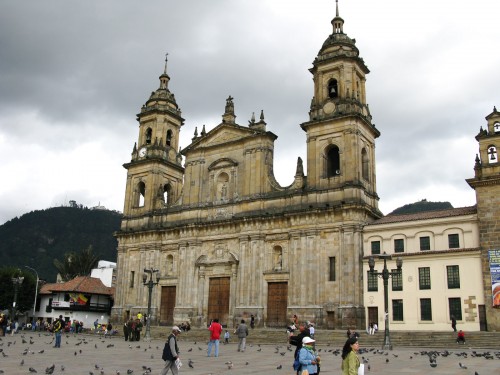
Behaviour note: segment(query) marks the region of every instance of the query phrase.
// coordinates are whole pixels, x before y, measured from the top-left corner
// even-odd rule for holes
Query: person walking
[[[457,332],[456,326],[457,322],[456,323],[456,319],[452,314],[451,319],[451,326],[455,333],[456,332]]]
[[[302,347],[299,352],[299,362],[301,366],[300,370],[302,374],[302,372],[306,370],[308,371],[309,375],[316,375],[318,372],[318,366],[320,358],[319,357],[314,350],[314,346],[315,340],[309,337],[304,337],[302,341]]]
[[[173,375],[177,375],[179,370],[180,364],[179,349],[177,343],[177,336],[182,332],[178,326],[172,326],[172,332],[167,339],[163,352],[162,358],[165,362],[165,365],[160,375],[166,375],[170,370]]]
[[[244,319],[242,319],[238,327],[237,328],[234,333],[236,334],[239,340],[238,347],[238,352],[244,352],[246,348],[246,338],[248,335],[248,328],[246,324]]]
[[[61,314],[58,319],[54,322],[53,329],[55,337],[55,343],[54,348],[60,348],[61,346],[61,342],[62,332],[64,325],[63,317]]]
[[[360,364],[359,357],[358,359],[357,353],[359,349],[359,345],[358,338],[353,336],[346,341],[342,350],[342,362],[341,367],[342,371],[342,375],[357,375]]]
[[[213,344],[215,347],[214,357],[218,357],[219,353],[219,346],[220,336],[222,332],[222,327],[219,323],[218,319],[213,319],[208,329],[210,332],[210,339],[208,343],[207,356],[210,357],[211,352]]]

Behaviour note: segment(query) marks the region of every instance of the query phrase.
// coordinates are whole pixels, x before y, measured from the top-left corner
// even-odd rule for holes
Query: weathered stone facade
[[[332,20],[333,32],[325,41],[310,69],[314,82],[309,120],[301,125],[306,134],[307,150],[307,175],[298,157],[294,181],[289,187],[281,187],[274,178],[273,161],[275,134],[267,130],[263,112],[258,122],[253,117],[248,126],[237,125],[233,98],[227,98],[222,122],[211,129],[196,130],[191,144],[177,153],[179,133],[184,122],[174,96],[168,89],[169,77],[166,70],[160,77],[160,86],[151,96],[138,114],[139,137],[130,162],[124,165],[128,172],[123,222],[118,234],[117,287],[113,317],[118,321],[145,309],[148,302],[147,288],[142,285],[140,278],[145,268],[159,270],[159,282],[152,295],[152,323],[168,324],[189,321],[195,325],[204,325],[215,317],[230,325],[253,314],[259,326],[285,326],[294,313],[304,320],[314,320],[319,326],[338,327],[360,327],[364,325],[362,256],[363,252],[362,230],[364,225],[380,216],[375,178],[375,140],[380,134],[372,123],[366,100],[365,75],[369,72],[353,40],[343,33],[343,21],[338,15]]]
[[[467,180],[471,187],[475,189],[477,202],[477,211],[479,222],[479,235],[482,258],[482,264],[484,287],[484,293],[486,304],[486,318],[489,331],[500,330],[500,312],[498,308],[493,308],[492,303],[492,282],[491,278],[489,257],[488,252],[491,250],[500,250],[500,165],[497,151],[500,144],[500,114],[495,107],[493,112],[486,117],[487,123],[487,129],[481,128],[476,138],[479,144],[479,155],[476,155],[475,172],[475,177]]]

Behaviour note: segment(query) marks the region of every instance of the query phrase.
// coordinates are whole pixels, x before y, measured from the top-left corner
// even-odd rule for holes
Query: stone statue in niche
[[[274,265],[273,270],[277,271],[281,271],[282,269],[282,253],[281,249],[275,249],[274,260]]]

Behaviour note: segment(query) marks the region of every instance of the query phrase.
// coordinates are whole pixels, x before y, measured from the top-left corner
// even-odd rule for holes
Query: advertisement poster
[[[491,279],[492,285],[492,289],[493,307],[500,307],[500,250],[489,250],[489,259]]]

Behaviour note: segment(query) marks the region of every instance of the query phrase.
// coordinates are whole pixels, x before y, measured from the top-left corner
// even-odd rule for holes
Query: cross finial
[[[168,55],[168,54],[167,52],[165,55],[165,65],[164,72],[166,75],[167,71]]]

